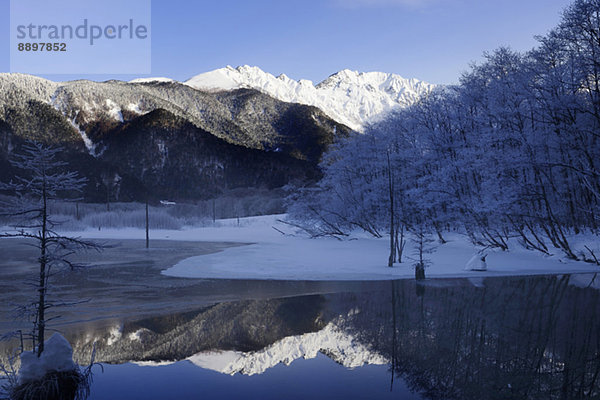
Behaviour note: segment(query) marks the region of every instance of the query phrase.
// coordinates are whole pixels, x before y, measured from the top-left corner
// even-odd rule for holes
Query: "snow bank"
[[[387,267],[388,250],[389,242],[387,238],[376,239],[364,234],[356,234],[348,240],[339,240],[332,238],[311,239],[280,221],[285,215],[275,215],[238,219],[220,220],[212,227],[151,231],[151,239],[222,242],[233,242],[242,245],[219,252],[189,258],[162,272],[169,276],[195,278],[289,280],[388,280],[414,277],[413,261],[409,259],[413,252],[410,243],[406,246],[404,262],[391,268]],[[465,266],[480,249],[472,245],[465,236],[457,234],[447,234],[447,244],[437,246],[433,254],[427,255],[432,264],[426,270],[426,277],[478,277],[597,272],[600,268],[594,265],[564,259],[558,249],[555,256],[547,256],[521,248],[517,243],[513,243],[509,252],[486,251],[486,271],[465,271]],[[141,229],[111,229],[99,231],[91,230],[69,234],[91,238],[132,239],[145,239],[145,232]]]
[[[383,280],[409,278],[414,278],[413,262],[408,260],[391,268],[387,267],[388,241],[366,238],[348,241],[338,241],[334,239],[287,238],[276,242],[263,242],[241,247],[229,248],[221,252],[189,258],[164,271],[164,275],[194,278],[304,280]],[[584,263],[563,260],[559,257],[546,257],[533,252],[516,248],[509,252],[491,252],[486,259],[487,271],[478,265],[478,270],[465,270],[465,263],[469,260],[476,249],[463,236],[453,235],[446,244],[438,246],[435,253],[430,255],[431,264],[426,270],[426,277],[451,277],[502,276],[569,273],[599,271],[598,267]],[[411,248],[407,246],[407,253],[411,253]]]
[[[54,333],[51,337],[44,342],[44,351],[38,359],[36,352],[23,352],[20,357],[21,363],[18,376],[20,384],[41,379],[49,372],[63,372],[72,371],[77,368],[72,358],[73,352],[72,348],[68,341],[60,334]]]

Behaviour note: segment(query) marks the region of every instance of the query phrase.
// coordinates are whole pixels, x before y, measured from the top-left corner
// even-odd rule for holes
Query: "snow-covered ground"
[[[412,255],[412,245],[407,243],[404,262],[387,268],[389,238],[375,239],[359,232],[348,240],[329,238],[312,239],[279,220],[286,216],[278,215],[239,219],[221,220],[211,227],[192,227],[179,230],[151,230],[151,239],[224,242],[237,242],[244,245],[228,248],[220,252],[187,258],[162,272],[167,276],[198,278],[231,279],[301,280],[388,280],[414,277],[413,261],[407,258]],[[515,243],[508,252],[489,251],[486,260],[488,271],[466,271],[465,266],[479,249],[472,245],[466,237],[458,234],[447,234],[448,243],[436,246],[433,253],[427,255],[432,264],[426,270],[427,277],[474,277],[599,272],[600,267],[588,263],[566,260],[557,249],[552,257],[523,249]],[[140,229],[90,230],[71,234],[88,238],[143,239],[146,233]]]

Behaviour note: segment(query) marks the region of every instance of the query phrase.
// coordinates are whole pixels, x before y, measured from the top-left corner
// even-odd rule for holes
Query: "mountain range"
[[[85,196],[87,200],[96,201],[110,195],[121,201],[138,200],[151,193],[153,198],[187,199],[210,198],[231,189],[246,187],[276,188],[292,182],[311,182],[319,178],[318,163],[327,146],[339,138],[364,129],[365,125],[397,107],[408,106],[434,87],[418,80],[408,80],[392,74],[341,71],[315,86],[307,80],[295,81],[283,75],[276,77],[255,67],[244,66],[236,68],[228,67],[198,75],[184,82],[163,78],[136,79],[130,82],[116,81],[97,82],[82,80],[66,82],[56,82],[25,74],[0,74],[0,181],[8,180],[17,173],[9,162],[10,156],[24,140],[35,140],[64,147],[63,158],[89,180]]]
[[[315,86],[312,81],[303,79],[296,81],[283,74],[276,77],[258,68],[246,65],[235,68],[229,66],[194,76],[183,83],[198,90],[219,91],[246,88],[255,89],[282,101],[314,106],[320,109],[331,118],[357,131],[362,131],[367,124],[395,108],[408,106],[433,89],[434,85],[415,79],[406,79],[396,74],[377,72],[362,73],[345,69],[334,74]],[[131,82],[174,82],[168,78],[148,78],[135,80]]]

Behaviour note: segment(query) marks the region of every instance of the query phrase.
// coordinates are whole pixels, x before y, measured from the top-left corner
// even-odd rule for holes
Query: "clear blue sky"
[[[517,50],[527,50],[537,45],[533,35],[544,34],[558,23],[561,10],[569,4],[568,0],[275,0],[152,0],[152,76],[166,76],[182,81],[196,74],[229,65],[255,65],[275,75],[283,73],[295,79],[305,78],[318,82],[337,71],[346,68],[361,71],[376,71],[391,72],[436,83],[454,83],[471,62],[480,60],[483,52],[505,44]],[[9,0],[0,0],[0,72],[9,71]],[[129,75],[45,75],[49,79],[60,80],[83,78],[101,80],[134,78]],[[56,10],[65,14],[69,10]]]

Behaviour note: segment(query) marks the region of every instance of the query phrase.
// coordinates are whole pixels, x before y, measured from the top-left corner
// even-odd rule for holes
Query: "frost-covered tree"
[[[24,172],[22,176],[17,176],[9,183],[0,184],[0,190],[8,193],[13,199],[1,204],[0,213],[12,221],[13,229],[0,234],[0,238],[22,238],[32,240],[39,251],[38,258],[39,272],[33,282],[37,295],[35,301],[23,307],[23,311],[33,318],[33,329],[31,335],[32,348],[39,358],[43,352],[48,318],[47,311],[52,308],[61,305],[48,300],[49,281],[56,271],[63,268],[74,269],[80,266],[70,261],[68,257],[82,250],[101,249],[96,243],[62,235],[55,230],[58,223],[49,213],[49,204],[52,200],[79,195],[86,181],[76,173],[63,170],[67,164],[56,159],[61,150],[38,143],[29,143],[22,146],[22,153],[15,155],[12,164]]]
[[[289,211],[291,218],[309,229],[313,236],[328,235],[343,236],[353,229],[361,229],[377,237],[390,236],[390,251],[388,259],[388,266],[401,259],[404,246],[405,200],[403,192],[406,176],[401,172],[405,167],[404,159],[398,149],[402,148],[398,142],[380,140],[377,134],[369,132],[363,135],[357,135],[349,139],[344,139],[332,146],[321,165],[325,175],[316,188],[306,188],[292,196]]]
[[[322,166],[324,177],[318,187],[310,190],[310,196],[299,196],[299,205],[291,208],[291,216],[312,215],[313,223],[330,232],[345,233],[352,228],[361,228],[377,237],[389,233],[391,249],[399,224],[414,231],[424,220],[443,244],[443,230],[453,229],[465,232],[475,244],[507,250],[512,238],[517,238],[523,246],[548,254],[557,249],[571,259],[594,261],[598,258],[590,248],[585,254],[573,248],[570,237],[581,232],[600,233],[600,40],[600,0],[576,0],[565,12],[559,25],[546,36],[539,38],[539,47],[524,54],[503,47],[485,54],[484,59],[462,75],[458,85],[436,89],[409,108],[389,114],[386,119],[370,127],[365,135],[352,136],[332,148],[325,157]]]

